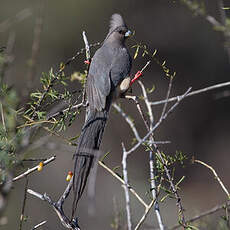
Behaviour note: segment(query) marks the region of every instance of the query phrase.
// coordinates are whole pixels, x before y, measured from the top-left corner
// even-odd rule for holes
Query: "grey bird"
[[[74,177],[73,183],[74,191],[74,198],[72,212],[72,219],[74,217],[78,202],[84,190],[93,160],[95,153],[99,150],[105,126],[108,118],[108,114],[113,100],[119,97],[122,97],[128,89],[130,85],[130,73],[132,62],[131,57],[125,45],[125,41],[131,34],[120,14],[113,14],[111,18],[109,31],[102,45],[95,53],[92,59],[89,70],[86,85],[86,92],[89,106],[86,120],[78,140],[78,145],[75,154]]]

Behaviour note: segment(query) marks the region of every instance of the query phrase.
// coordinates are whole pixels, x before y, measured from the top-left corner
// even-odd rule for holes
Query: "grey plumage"
[[[74,201],[73,203],[72,218],[76,210],[77,204],[83,192],[92,163],[93,159],[94,153],[99,150],[110,107],[113,99],[119,95],[117,91],[122,81],[129,76],[131,68],[132,61],[128,51],[125,45],[126,36],[128,29],[122,17],[118,14],[114,14],[111,18],[109,32],[101,47],[96,52],[90,65],[86,86],[86,92],[89,105],[89,109],[86,121],[78,141],[78,146],[75,155],[74,178]]]
[[[127,27],[121,15],[117,14],[113,14],[111,17],[110,24],[110,28],[109,32],[110,32],[117,28],[118,27],[124,27],[128,28]]]

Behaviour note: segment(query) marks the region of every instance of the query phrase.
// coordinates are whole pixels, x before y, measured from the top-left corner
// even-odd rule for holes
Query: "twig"
[[[226,87],[226,86],[230,86],[230,81],[228,82],[222,83],[211,86],[201,89],[193,91],[187,94],[185,97],[191,96],[206,92],[212,90],[219,88]],[[150,105],[156,105],[163,104],[167,102],[178,101],[182,95],[181,95],[174,97],[170,98],[167,100],[162,100],[154,102],[150,102]]]
[[[81,50],[77,52],[74,56],[66,60],[66,61],[62,66],[57,72],[53,74],[54,78],[50,81],[50,83],[46,88],[39,99],[34,107],[34,111],[32,117],[33,120],[36,116],[36,112],[40,109],[43,102],[47,94],[50,90],[58,78],[62,73],[67,65],[68,65],[73,61],[81,54],[85,51],[85,48],[82,48]],[[89,47],[94,47],[100,45],[100,42],[95,43],[91,44],[90,43]]]
[[[176,107],[180,102],[180,101],[184,99],[189,92],[191,91],[191,86],[183,95],[179,97],[177,102],[166,112],[162,112],[162,114],[159,120],[149,131],[146,136],[128,151],[127,154],[129,154],[136,150],[141,144],[147,140],[147,138],[151,137],[154,131],[167,117]],[[181,219],[181,223],[185,228],[185,218],[183,212],[184,210],[182,206],[180,197],[171,177],[169,170],[166,163],[165,163],[163,158],[161,154],[156,145],[153,146],[156,148],[159,158],[161,161],[164,167],[165,172],[171,186],[173,194],[174,194],[177,201],[177,205],[179,209],[179,214]],[[148,127],[147,120],[144,118],[143,119],[145,122],[147,129]],[[140,114],[144,117],[143,113],[141,109],[142,108],[139,108]],[[169,84],[169,88],[168,91],[170,91],[171,87]],[[167,105],[164,105],[164,107],[165,109]],[[169,102],[168,101],[167,99],[165,103]],[[169,92],[166,94],[169,95]],[[165,110],[164,108],[163,111]]]
[[[133,122],[130,118],[121,108],[122,107],[120,107],[115,103],[113,103],[113,107],[119,112],[129,125],[132,130],[134,134],[136,139],[138,140],[136,141],[140,141],[141,139],[135,126]]]
[[[136,150],[143,142],[145,142],[154,131],[167,117],[178,105],[186,96],[191,90],[191,86],[183,95],[179,97],[177,102],[167,111],[164,115],[154,126],[144,137],[145,138],[142,138],[140,142],[139,142],[130,149],[127,153],[129,154]]]
[[[36,230],[37,229],[43,225],[47,223],[47,221],[42,221],[42,222],[33,227],[32,230]]]
[[[27,158],[29,159],[24,159],[21,161],[26,162],[28,161],[29,162],[39,162],[47,160],[44,158]],[[47,137],[46,136],[46,138],[47,138]]]
[[[149,212],[154,204],[155,202],[155,200],[152,200],[150,204],[149,203],[148,207],[145,208],[145,212],[143,216],[142,216],[140,220],[135,227],[135,230],[138,230],[146,218],[149,213]]]
[[[166,102],[165,102],[162,110],[161,117],[163,117],[166,111],[167,105],[168,105],[168,101],[171,91],[172,86],[172,82],[173,78],[171,77],[170,79],[168,88],[166,98]]]
[[[147,62],[143,68],[142,68],[140,72],[143,73],[143,72],[151,62],[150,60],[148,61]]]
[[[145,123],[146,127],[150,126],[149,125],[149,123],[146,117],[144,112],[143,111],[142,107],[141,107],[137,96],[131,96],[127,95],[126,98],[129,99],[133,100],[134,101],[139,112],[142,118]],[[141,82],[142,81],[138,81],[139,85]]]
[[[26,123],[17,127],[18,129],[31,126],[42,124],[46,123],[51,124],[55,124],[58,122],[56,121],[44,120],[36,121],[32,121],[34,120],[30,121],[30,123]],[[28,119],[27,118],[27,117],[24,116],[24,118]]]
[[[83,39],[85,44],[86,55],[86,59],[89,60],[90,60],[91,56],[90,55],[90,49],[87,37],[86,38],[86,34],[84,30],[82,34],[83,35]]]
[[[38,169],[39,165],[38,165],[34,167],[30,169],[29,169],[25,172],[19,175],[14,178],[13,179],[12,181],[14,182],[30,174]],[[52,156],[52,157],[43,162],[43,164],[44,166],[48,164],[56,159],[56,156]]]
[[[209,210],[206,211],[200,214],[193,217],[187,221],[185,222],[187,223],[191,223],[196,221],[206,216],[208,216],[222,209],[224,209],[230,206],[230,201],[227,201],[227,202],[220,205],[218,205]],[[174,230],[179,228],[180,227],[182,226],[180,225],[176,225],[168,229],[170,230]]]
[[[162,145],[166,144],[170,144],[172,142],[170,141],[153,141],[149,140],[147,143],[151,145],[152,144]]]
[[[119,176],[112,170],[108,167],[101,161],[98,161],[99,165],[101,166],[108,171],[111,175],[117,179],[124,185],[125,185],[125,183],[123,179]],[[130,191],[139,201],[145,208],[149,206],[144,202],[144,201],[136,192],[129,184],[128,187],[128,188]]]
[[[124,187],[126,203],[126,208],[127,220],[128,230],[131,230],[132,228],[131,217],[130,200],[128,186],[128,181],[127,164],[127,156],[128,156],[126,151],[125,148],[124,144],[122,142],[123,156],[122,161],[123,171],[124,183],[125,183],[123,187]]]
[[[86,57],[86,61],[88,62],[87,66],[86,75],[86,79],[87,79],[90,66],[91,59],[90,52],[90,48],[87,37],[86,38],[86,34],[84,30],[82,34],[83,36],[83,40],[85,44]],[[82,104],[85,104],[86,98],[86,80],[83,87],[82,102]],[[85,118],[86,120],[87,118],[87,112]]]
[[[59,206],[59,204],[55,202],[53,202],[51,198],[45,193],[46,194],[41,194],[30,189],[27,189],[27,192],[32,195],[40,199],[49,203],[57,214],[63,225],[65,227],[69,229],[76,230],[80,230],[79,225],[78,227],[77,219],[70,220],[65,214],[62,208],[62,206]],[[63,195],[65,194],[66,196],[65,192]]]
[[[169,114],[173,111],[180,102],[182,100],[183,100],[190,91],[191,90],[191,86],[178,100],[164,115],[160,117],[159,121],[157,122],[153,128],[151,128],[147,135],[139,142],[133,147],[128,151],[128,155],[129,154],[136,150],[144,141],[151,136],[154,131],[162,122],[162,121],[166,119]],[[176,199],[177,199],[177,205],[179,209],[179,213],[182,218],[182,221],[181,221],[184,226],[185,222],[183,211],[183,208],[176,188],[173,182],[166,164],[164,164],[164,160],[161,154],[158,154],[164,166],[164,169],[169,181],[171,187]],[[156,152],[160,152],[159,150]],[[158,147],[156,146],[155,146],[156,148]]]
[[[59,115],[61,115],[68,111],[75,110],[73,109],[78,110],[82,107],[86,107],[87,105],[88,104],[84,105],[83,103],[78,103],[80,104],[77,104],[71,107],[71,109],[67,108],[57,112],[51,115],[47,116],[47,120],[49,120]]]
[[[72,177],[65,190],[62,195],[59,199],[57,203],[57,205],[61,210],[62,208],[62,207],[66,198],[68,197],[70,192],[72,188],[73,182],[73,177]]]
[[[215,177],[219,183],[223,190],[226,194],[228,197],[229,200],[230,198],[230,194],[227,189],[223,183],[214,169],[214,168],[207,164],[199,160],[194,160],[194,162],[198,163],[206,167],[211,170]]]
[[[165,229],[160,211],[159,205],[157,197],[157,191],[155,175],[154,170],[154,158],[153,151],[151,150],[149,152],[149,158],[150,176],[151,190],[154,201],[155,199],[154,208],[159,226],[160,230],[164,230]],[[153,128],[153,122],[154,122],[152,109],[150,104],[149,101],[146,90],[144,86],[140,80],[139,82],[138,82],[142,89],[142,91],[144,98],[146,106],[147,107],[150,120],[150,124],[148,127],[148,123],[143,113],[143,111],[142,109],[138,109],[141,114],[141,116],[144,121],[146,127],[148,131],[152,128]],[[169,88],[167,94],[167,98],[168,98],[170,93],[171,87],[171,82],[170,80]],[[167,105],[164,105],[161,116],[162,116],[166,113],[165,112]],[[154,138],[153,133],[150,137],[150,141],[154,141]],[[152,145],[154,145],[156,149],[157,145],[156,143],[151,143],[150,146],[151,149],[152,147]],[[159,150],[157,154],[161,154]]]
[[[174,184],[168,168],[166,163],[163,157],[156,144],[153,144],[157,152],[157,154],[162,163],[163,166],[167,177],[173,192],[177,200],[177,205],[179,209],[179,216],[180,214],[182,224],[185,225],[185,218],[183,213],[183,209],[180,198],[175,185]],[[138,108],[139,111],[143,120],[148,131],[153,130],[155,126],[159,123],[160,124],[167,116],[177,104],[176,102],[166,113],[167,101],[169,100],[167,100],[170,94],[172,83],[172,78],[171,76],[170,80],[166,98],[166,103],[165,103],[159,120],[157,124],[153,127],[148,125],[148,122],[144,115],[142,108]],[[153,186],[152,191],[153,196],[155,199],[156,195],[156,190],[153,188],[157,187],[155,185],[153,167],[153,158],[152,151],[150,151],[150,176],[153,177],[152,186]],[[146,105],[147,105],[148,111],[151,117],[151,121],[153,122],[153,116],[151,107],[147,95],[144,85],[140,82],[139,83],[141,86],[145,101]],[[156,199],[155,205],[155,209],[157,216],[160,229],[164,229],[164,228],[161,216],[159,211],[159,207]],[[150,140],[154,140],[153,137],[153,132],[148,135],[150,136]],[[183,95],[185,96],[191,89],[191,88]]]
[[[24,195],[23,203],[22,208],[20,219],[19,230],[22,230],[22,226],[24,220],[25,221],[24,217],[25,218],[24,214],[25,212],[25,208],[27,196],[28,181],[28,177],[26,176],[25,180],[26,180],[25,182]]]

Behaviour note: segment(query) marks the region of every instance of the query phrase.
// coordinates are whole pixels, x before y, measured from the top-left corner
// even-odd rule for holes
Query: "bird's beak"
[[[125,36],[126,38],[131,36],[132,34],[132,33],[129,29],[125,34]]]

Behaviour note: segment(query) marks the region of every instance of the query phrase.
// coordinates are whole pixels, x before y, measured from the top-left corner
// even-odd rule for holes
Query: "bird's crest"
[[[114,30],[118,27],[127,27],[121,15],[119,14],[114,14],[111,16],[110,25],[110,32]]]

